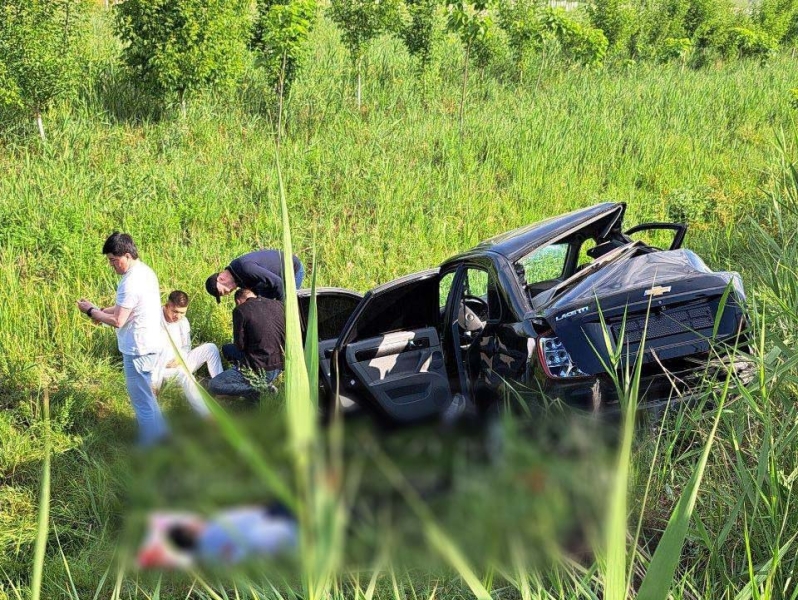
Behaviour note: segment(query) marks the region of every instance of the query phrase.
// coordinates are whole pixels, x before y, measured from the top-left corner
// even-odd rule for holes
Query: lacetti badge
[[[660,296],[671,291],[671,286],[655,286],[650,289],[644,291],[644,296],[648,296],[655,297]]]
[[[580,308],[567,312],[555,317],[555,321],[560,321],[566,318],[572,317],[572,316],[586,312],[588,309],[588,305]]]

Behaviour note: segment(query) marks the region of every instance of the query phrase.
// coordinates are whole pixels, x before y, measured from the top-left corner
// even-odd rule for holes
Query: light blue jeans
[[[142,355],[133,355],[123,354],[123,364],[127,390],[136,416],[139,428],[139,445],[144,446],[153,445],[168,435],[168,428],[163,417],[152,387],[156,370],[160,367],[160,354],[154,353]]]
[[[303,264],[300,260],[299,266],[299,270],[295,273],[295,277],[296,289],[300,289],[300,288],[305,276],[305,269]]]

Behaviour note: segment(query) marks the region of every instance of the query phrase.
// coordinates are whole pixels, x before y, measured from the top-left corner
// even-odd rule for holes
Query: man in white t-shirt
[[[107,308],[100,308],[85,299],[78,300],[78,308],[94,321],[115,327],[119,349],[123,356],[123,363],[127,389],[139,426],[139,443],[143,446],[150,446],[164,439],[169,433],[152,387],[162,361],[163,337],[161,330],[162,315],[158,280],[153,270],[139,259],[137,248],[129,234],[114,232],[105,242],[102,250],[115,272],[122,277],[117,289],[115,305]]]
[[[169,294],[167,303],[162,308],[162,330],[164,334],[164,353],[162,357],[164,365],[160,380],[155,387],[159,389],[164,380],[174,379],[180,384],[187,399],[194,410],[203,417],[208,417],[210,413],[203,399],[197,383],[191,375],[206,363],[211,379],[223,371],[219,348],[214,343],[203,343],[192,350],[190,324],[186,316],[190,297],[184,292],[176,289]],[[176,353],[175,348],[181,354],[179,359]]]

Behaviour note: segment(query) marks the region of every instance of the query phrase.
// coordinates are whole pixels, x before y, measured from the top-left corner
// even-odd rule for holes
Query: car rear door
[[[316,288],[316,296],[318,323],[318,349],[319,353],[320,381],[323,389],[334,393],[333,381],[331,375],[331,361],[333,350],[339,336],[350,317],[362,300],[362,294],[341,288]],[[305,339],[311,296],[311,289],[300,289],[297,294],[298,299],[303,339]],[[342,409],[347,409],[353,404],[348,398],[340,397]]]
[[[439,337],[440,320],[438,270],[434,269],[414,274],[381,286],[367,293],[345,327],[335,347],[340,375],[339,388],[343,395],[351,395],[393,421],[406,422],[422,419],[438,414],[450,399],[450,389]]]

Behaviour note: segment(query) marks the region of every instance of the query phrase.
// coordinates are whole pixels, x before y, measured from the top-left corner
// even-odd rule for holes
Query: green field
[[[798,61],[787,52],[766,63],[743,60],[690,69],[677,64],[625,63],[598,69],[533,62],[523,84],[490,70],[472,73],[462,131],[458,121],[463,50],[447,37],[436,50],[437,64],[421,84],[405,51],[396,41],[381,37],[367,55],[362,108],[356,109],[348,59],[331,24],[323,20],[314,32],[312,56],[288,98],[279,152],[296,252],[309,265],[319,284],[360,290],[433,265],[487,237],[552,215],[606,200],[628,202],[628,221],[689,219],[688,245],[714,267],[742,272],[757,321],[760,389],[731,399],[723,413],[672,593],[677,598],[794,598],[798,518],[792,506],[798,464],[795,351],[798,252],[791,237],[798,222],[798,177],[792,181],[789,163],[798,161],[796,110],[790,105],[790,89],[798,85]],[[218,307],[202,286],[206,277],[243,251],[281,244],[282,228],[276,164],[276,107],[254,68],[234,96],[198,95],[189,101],[185,115],[170,106],[156,114],[122,80],[104,14],[94,15],[93,69],[77,102],[57,106],[46,115],[49,141],[40,143],[31,122],[6,127],[0,145],[0,598],[28,598],[37,528],[38,495],[45,450],[41,403],[46,389],[52,408],[52,497],[42,593],[43,598],[111,596],[116,582],[115,539],[140,534],[125,512],[161,504],[206,508],[269,495],[214,430],[195,421],[177,392],[163,398],[164,410],[182,436],[177,454],[151,457],[130,454],[135,427],[111,330],[90,325],[74,306],[78,297],[112,305],[116,281],[100,250],[107,234],[118,229],[132,233],[144,260],[157,271],[163,293],[180,288],[194,297],[188,314],[197,340],[226,343],[230,328],[230,303]],[[639,506],[653,464],[641,544],[643,557],[650,555],[705,443],[715,412],[685,411],[670,420],[655,449],[655,436],[639,435],[632,461],[631,507]],[[521,520],[527,501],[543,512],[543,499],[501,503],[507,521],[498,524],[478,507],[497,508],[462,476],[461,497],[443,502],[441,524],[450,530],[482,513],[485,525],[461,543],[486,548],[492,533]],[[280,465],[288,461],[280,397],[254,408],[226,405],[268,459]],[[530,573],[530,590],[555,597],[601,597],[600,579],[587,559],[585,567]],[[380,595],[454,597],[471,593],[460,579],[399,574],[399,585],[380,580]],[[170,575],[161,588],[154,578],[127,573],[118,583],[122,598],[186,598],[192,578]],[[522,597],[528,589],[499,570],[477,565],[479,575],[492,582],[495,598]],[[560,482],[545,446],[513,455]],[[378,517],[365,520],[352,559],[359,562],[378,537]],[[348,598],[371,577],[361,573],[357,585],[346,575],[335,593]],[[420,442],[409,462],[448,450]],[[191,597],[219,598],[225,583]],[[514,478],[509,489],[520,495],[526,484]],[[278,597],[261,581],[262,597]]]

